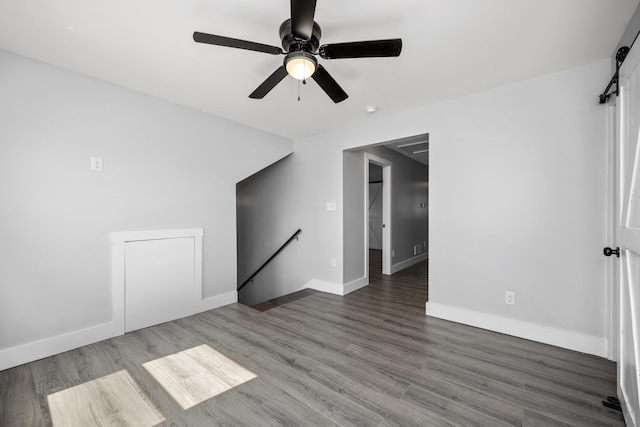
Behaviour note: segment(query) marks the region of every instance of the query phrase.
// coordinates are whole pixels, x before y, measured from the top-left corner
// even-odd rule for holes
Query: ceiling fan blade
[[[380,40],[340,43],[323,45],[319,49],[319,53],[322,58],[327,59],[358,58],[369,57],[396,57],[400,55],[402,48],[402,39],[389,39],[387,40]]]
[[[215,35],[198,32],[194,32],[193,38],[196,42],[228,47],[256,51],[275,55],[279,55],[283,53],[281,48],[274,46],[242,40]]]
[[[316,0],[291,0],[291,24],[292,32],[294,36],[308,41],[312,35],[316,5]]]
[[[348,95],[344,91],[326,70],[322,65],[318,65],[318,67],[312,77],[334,102],[334,103],[338,103],[348,98]]]
[[[249,98],[256,99],[262,99],[288,74],[284,66],[281,66],[273,73],[256,89],[249,96]]]

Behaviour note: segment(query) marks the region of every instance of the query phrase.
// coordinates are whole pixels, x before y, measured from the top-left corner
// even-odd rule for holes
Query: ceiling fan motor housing
[[[302,51],[310,53],[315,53],[320,45],[321,29],[319,25],[314,21],[311,38],[307,40],[297,37],[292,32],[291,19],[288,19],[281,24],[279,33],[282,41],[282,45],[285,52],[291,52]]]

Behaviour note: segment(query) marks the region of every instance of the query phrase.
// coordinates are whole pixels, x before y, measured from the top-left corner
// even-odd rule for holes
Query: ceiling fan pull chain
[[[304,61],[304,74],[302,75],[306,76],[307,74],[307,68],[308,62],[306,61]],[[305,76],[302,80],[303,85],[306,85],[306,78]]]
[[[299,102],[301,98],[300,95],[300,80],[298,80],[298,100]],[[306,78],[302,79],[302,84],[305,85],[306,85]],[[306,70],[307,64],[305,61],[304,64],[305,71],[304,75],[306,75]]]

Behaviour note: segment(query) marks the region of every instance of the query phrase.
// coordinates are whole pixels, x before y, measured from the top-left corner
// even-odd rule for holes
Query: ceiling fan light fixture
[[[297,51],[288,54],[285,58],[284,62],[287,73],[297,80],[305,80],[313,75],[317,67],[317,61],[313,55],[302,51]]]

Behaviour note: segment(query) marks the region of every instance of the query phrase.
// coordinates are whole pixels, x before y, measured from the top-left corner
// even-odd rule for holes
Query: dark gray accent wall
[[[236,184],[237,251],[238,287],[243,283],[289,239],[301,225],[296,222],[296,201],[294,196],[293,179],[294,171],[293,154]],[[238,293],[239,301],[249,306],[299,290],[311,278],[302,278],[304,272],[296,267],[300,264],[301,250],[304,234],[304,229],[298,240],[292,241],[274,260]]]

